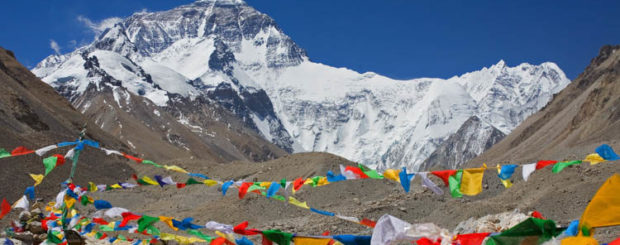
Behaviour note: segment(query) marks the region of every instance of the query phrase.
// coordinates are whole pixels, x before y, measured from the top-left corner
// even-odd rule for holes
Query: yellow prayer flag
[[[291,196],[289,198],[289,203],[302,208],[309,209],[309,207],[306,202],[303,202],[303,203]]]
[[[123,189],[121,188],[123,187],[118,184],[117,184],[110,185],[110,188],[117,189]]]
[[[317,186],[321,186],[329,184],[328,179],[327,181],[327,177],[321,177],[318,182],[317,185]]]
[[[214,180],[210,179],[206,179],[208,180],[204,180],[203,183],[206,185],[210,187],[218,184],[218,182]]]
[[[479,194],[482,190],[482,184],[483,176],[486,166],[485,167],[468,169],[463,170],[463,172],[460,190],[462,194],[473,196]]]
[[[383,174],[384,178],[386,178],[400,183],[400,179],[399,176],[400,170],[390,169],[386,169]]]
[[[180,167],[179,167],[175,165],[164,165],[164,167],[165,169],[174,171],[187,174],[188,172]]]
[[[260,185],[262,187],[269,188],[271,184],[271,182],[261,182]]]
[[[308,185],[308,184],[312,185],[314,182],[311,178],[307,178],[304,183],[304,185]]]
[[[33,174],[31,173],[30,175],[31,177],[35,182],[34,186],[38,186],[42,181],[44,179],[44,175],[40,174]]]
[[[93,182],[89,182],[89,191],[91,192],[95,192],[99,189],[98,188]]]
[[[504,180],[500,178],[500,180],[505,187],[506,188],[510,188],[512,185],[511,181],[509,179],[505,180]],[[501,172],[501,167],[498,163],[497,168],[498,174],[502,173]]]
[[[591,165],[594,165],[605,161],[599,154],[595,153],[585,156],[587,157],[582,161],[585,161],[590,162]]]
[[[594,238],[590,237],[579,236],[575,236],[573,237],[569,237],[562,240],[561,241],[561,245],[598,245],[599,243]]]
[[[147,176],[144,176],[140,179],[143,181],[151,185],[159,185],[159,183]],[[116,185],[118,185],[117,183]]]
[[[606,182],[600,187],[586,208],[580,220],[580,227],[594,228],[599,227],[620,225],[620,194],[620,175],[616,173],[605,181]]]
[[[67,208],[72,208],[76,201],[77,200],[72,197],[68,195],[65,195],[64,200],[64,202]]]
[[[164,222],[166,224],[172,229],[175,231],[179,231],[177,230],[179,229],[173,226],[173,222],[172,221],[173,217],[161,216],[159,216],[160,221]]]
[[[327,245],[333,239],[325,238],[319,238],[301,237],[293,237],[293,242],[294,244],[311,245]]]

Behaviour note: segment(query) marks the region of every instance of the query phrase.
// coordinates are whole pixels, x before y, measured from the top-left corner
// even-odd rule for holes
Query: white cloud
[[[77,17],[77,20],[85,25],[93,32],[97,35],[101,34],[104,31],[108,28],[114,27],[113,26],[117,23],[118,23],[122,21],[122,19],[118,17],[113,17],[104,19],[99,22],[95,22],[86,17],[80,15],[80,16]]]
[[[60,48],[58,44],[55,40],[51,39],[50,40],[50,45],[51,49],[53,49],[54,50],[56,54],[60,54]]]

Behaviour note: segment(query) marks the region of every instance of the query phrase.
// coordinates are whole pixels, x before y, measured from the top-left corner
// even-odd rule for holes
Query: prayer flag
[[[586,156],[586,157],[583,161],[591,162],[589,163],[592,165],[594,165],[604,161],[606,160],[599,155],[600,154],[594,153]]]
[[[536,163],[536,170],[541,169],[549,165],[551,165],[557,163],[557,161],[553,160],[541,160]]]
[[[442,170],[440,171],[432,171],[431,173],[436,176],[443,180],[445,186],[449,186],[449,177],[455,175],[457,172],[457,170]]]
[[[583,227],[592,228],[609,226],[620,225],[620,194],[620,175],[616,173],[605,181],[605,183],[600,187],[584,211],[580,220],[580,226]]]
[[[486,167],[480,168],[464,169],[460,189],[461,193],[466,195],[473,196],[479,194],[482,190],[482,184],[483,176]]]
[[[602,145],[596,148],[595,151],[597,153],[604,159],[608,161],[611,161],[620,160],[620,156],[618,156],[610,146],[606,144],[602,144]]]
[[[556,163],[553,167],[552,170],[553,173],[558,173],[562,171],[565,168],[569,166],[574,165],[581,164],[582,161],[578,160],[575,161],[561,162]]]

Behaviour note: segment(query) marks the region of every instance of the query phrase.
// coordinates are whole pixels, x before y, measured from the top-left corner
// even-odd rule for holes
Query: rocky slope
[[[81,128],[86,124],[87,132],[86,137],[99,142],[105,146],[131,152],[131,149],[111,135],[103,131],[91,121],[76,110],[71,105],[66,99],[56,93],[53,88],[40,80],[17,61],[11,51],[0,48],[0,86],[4,89],[0,96],[0,148],[4,148],[9,151],[18,146],[24,146],[30,149],[34,149],[65,141],[74,141],[78,136]],[[80,157],[74,180],[78,184],[84,185],[89,181],[112,183],[130,176],[135,171],[125,160],[107,156],[100,150],[94,150],[87,147],[84,154]],[[33,181],[28,174],[32,173],[39,174],[43,173],[42,157],[33,154],[0,159],[0,194],[11,203],[21,197],[25,188],[32,185]],[[58,190],[58,184],[67,179],[72,165],[68,163],[61,166],[49,174],[38,188],[37,192],[42,197],[48,197]],[[51,151],[47,154],[65,154],[69,147]]]
[[[470,166],[477,165],[482,162],[496,162],[501,161],[515,163],[526,163],[542,158],[560,159],[573,156],[581,156],[602,143],[607,143],[616,149],[620,149],[620,46],[602,46],[597,57],[593,59],[584,72],[577,77],[573,82],[553,98],[551,102],[540,111],[529,117],[503,140],[477,158],[470,162]]]
[[[147,98],[164,111],[181,111],[185,108],[174,102],[180,98],[192,102],[183,106],[190,106],[189,112],[199,111],[203,101],[220,105],[261,136],[289,152],[327,151],[379,168],[406,166],[414,170],[471,117],[476,116],[484,122],[506,134],[527,117],[544,106],[552,96],[570,83],[559,67],[549,62],[538,65],[525,64],[509,67],[502,61],[488,68],[447,79],[422,78],[403,81],[391,79],[371,72],[361,74],[345,68],[336,68],[313,62],[299,46],[278,27],[274,20],[241,1],[206,0],[182,6],[167,11],[135,13],[104,32],[92,43],[67,54],[49,56],[32,71],[81,108],[91,98],[83,96],[90,83],[101,92],[101,84],[122,88],[133,94]],[[197,118],[200,114],[173,114],[178,122],[182,117]],[[199,126],[204,131],[209,131],[195,120],[190,125]],[[475,144],[484,145],[487,139],[480,139]],[[103,73],[115,79],[111,83]],[[76,104],[81,95],[84,103]]]

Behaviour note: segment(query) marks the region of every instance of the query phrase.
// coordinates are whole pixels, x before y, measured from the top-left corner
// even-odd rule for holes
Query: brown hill
[[[607,143],[617,150],[620,149],[620,51],[620,45],[614,46],[605,46],[601,48],[598,56],[592,60],[589,66],[570,84],[552,99],[547,106],[527,119],[505,138],[493,147],[469,162],[467,166],[478,166],[483,162],[492,162],[528,163],[544,158],[561,160],[565,158],[570,159],[579,159],[592,152],[595,147],[603,143]]]
[[[65,98],[56,93],[54,89],[39,79],[17,61],[11,51],[0,48],[0,85],[3,91],[0,95],[0,148],[4,148],[10,151],[17,146],[24,146],[30,149],[35,149],[64,141],[72,141],[76,139],[83,125],[87,125],[87,138],[97,141],[106,146],[128,151],[128,147],[110,135],[104,132],[74,109]],[[80,158],[74,180],[79,184],[85,184],[89,181],[94,181],[111,183],[128,177],[135,171],[128,165],[126,160],[115,157],[106,157],[102,151],[87,148]],[[42,157],[33,154],[29,155],[0,159],[0,198],[6,198],[11,202],[19,198],[26,187],[32,185],[33,181],[28,174],[33,173],[39,174],[43,173]],[[72,163],[67,163],[48,175],[43,182],[37,189],[38,196],[47,197],[55,194],[59,189],[59,184],[68,178]],[[71,148],[67,147],[49,152],[48,156],[56,153],[63,154]]]

